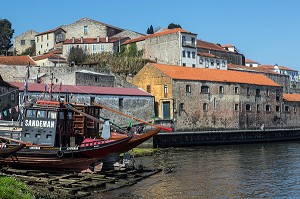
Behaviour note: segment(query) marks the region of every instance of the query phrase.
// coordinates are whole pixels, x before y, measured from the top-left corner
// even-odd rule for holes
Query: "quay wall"
[[[207,145],[234,144],[250,143],[261,142],[289,141],[296,140],[300,140],[300,128],[296,128],[294,129],[278,129],[256,130],[242,130],[220,131],[214,131],[192,132],[180,132],[164,133],[160,133],[153,138],[153,147],[155,148],[162,147],[160,148],[173,147],[185,147]]]

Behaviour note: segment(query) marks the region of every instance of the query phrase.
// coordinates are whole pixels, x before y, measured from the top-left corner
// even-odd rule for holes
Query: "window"
[[[39,42],[39,37],[37,37],[37,42]]]
[[[95,77],[95,82],[99,82],[99,81],[98,77]]]
[[[37,113],[37,118],[46,118],[46,111],[42,110],[38,110]]]
[[[276,112],[280,112],[280,106],[276,106]]]
[[[235,87],[234,89],[234,93],[237,94],[238,94],[238,87]]]
[[[184,110],[184,103],[180,103],[179,106],[179,112],[185,111]]]
[[[43,42],[43,36],[41,36],[41,42]]]
[[[294,105],[293,110],[293,112],[296,113],[297,111],[297,109]]]
[[[84,50],[87,51],[88,49],[88,45],[84,45]]]
[[[57,112],[51,111],[49,111],[48,114],[48,118],[52,119],[56,119],[57,116]]]
[[[124,102],[123,98],[119,98],[119,107],[123,107],[124,103],[123,100]]]
[[[199,64],[201,64],[202,65],[203,63],[203,59],[201,59],[203,58],[199,59]]]
[[[256,96],[260,96],[260,89],[256,89]]]
[[[201,93],[205,93],[208,94],[209,92],[209,87],[207,86],[201,86]]]
[[[48,39],[46,40],[49,40],[49,36],[48,33],[46,38]]]
[[[36,110],[28,109],[26,112],[26,117],[36,117]]]
[[[222,61],[222,67],[226,67],[226,65],[225,61]]]
[[[276,90],[276,101],[279,101],[280,99],[280,91],[278,90]]]
[[[214,66],[214,60],[212,59],[210,59],[210,65],[213,66]]]
[[[150,93],[151,93],[151,85],[147,85],[147,92]]]
[[[220,61],[218,60],[217,59],[216,64],[216,65],[219,70],[220,66]]]
[[[30,44],[32,47],[35,43],[35,40],[30,40]]]
[[[260,106],[261,105],[257,104],[256,111],[259,112],[260,112]]]
[[[164,85],[164,94],[167,94],[168,92],[168,85]]]
[[[186,94],[190,94],[191,92],[191,85],[186,85]]]
[[[213,106],[215,111],[217,109],[217,105],[216,98],[215,96],[213,102],[214,103]]]
[[[192,58],[196,59],[195,58],[195,52],[192,52]]]
[[[182,53],[182,57],[186,57],[186,53],[183,49]]]
[[[209,66],[208,60],[209,59],[205,58],[205,67],[208,68]]]
[[[249,97],[250,93],[250,88],[247,88],[247,94]]]
[[[186,41],[186,37],[184,36],[182,36],[182,45],[185,45]]]
[[[104,44],[99,44],[100,51],[104,51]]]
[[[250,104],[246,104],[246,111],[251,111],[251,105]]]
[[[270,105],[266,105],[266,112],[270,112],[271,110],[271,109]]]
[[[195,68],[195,64],[192,64],[192,67]]]
[[[195,44],[195,38],[191,38],[191,43],[193,47]]]
[[[285,112],[289,112],[290,110],[289,111],[289,106],[287,104],[284,108]]]
[[[187,57],[190,58],[190,53],[191,55],[190,51],[187,51]]]
[[[208,111],[208,104],[207,103],[203,103],[203,111]]]
[[[270,96],[270,91],[268,90],[266,90],[266,95],[269,96]]]
[[[20,43],[21,45],[25,45],[25,40],[21,40]]]
[[[92,47],[93,51],[94,53],[96,50],[96,45],[94,43]]]
[[[84,26],[84,35],[87,35],[88,33],[88,26]]]
[[[234,110],[237,111],[239,110],[239,104],[235,104],[234,106]]]
[[[186,63],[183,63],[183,66],[186,66]]]
[[[223,86],[219,86],[219,94],[224,94],[224,87]]]

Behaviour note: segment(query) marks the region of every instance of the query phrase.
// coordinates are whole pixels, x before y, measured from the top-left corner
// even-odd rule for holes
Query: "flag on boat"
[[[132,117],[128,125],[127,129],[129,132],[132,128],[133,123],[133,119]]]
[[[155,115],[153,115],[152,120],[152,124],[156,123],[155,122],[155,118],[156,119]]]

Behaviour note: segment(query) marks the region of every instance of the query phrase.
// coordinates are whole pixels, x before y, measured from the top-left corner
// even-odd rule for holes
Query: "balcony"
[[[185,47],[189,47],[196,48],[195,42],[189,41],[182,41],[182,46]]]

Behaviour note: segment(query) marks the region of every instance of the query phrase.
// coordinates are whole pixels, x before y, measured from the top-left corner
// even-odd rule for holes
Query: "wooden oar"
[[[22,140],[17,140],[15,139],[2,136],[0,136],[0,139],[5,140],[12,142],[14,142],[27,145],[28,147],[28,145],[31,146],[32,144],[33,143],[26,142],[20,141]]]
[[[153,124],[145,121],[138,118],[136,118],[126,114],[113,109],[102,105],[94,102],[93,105],[97,106],[99,107],[110,111],[124,116],[132,119],[143,123],[146,124],[159,128],[163,130],[165,130],[169,132],[172,132],[172,128],[168,127],[166,127],[158,125]]]

